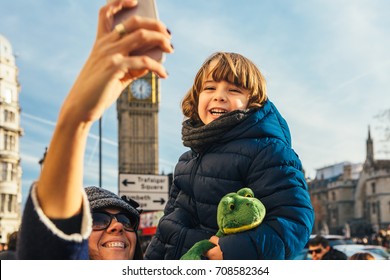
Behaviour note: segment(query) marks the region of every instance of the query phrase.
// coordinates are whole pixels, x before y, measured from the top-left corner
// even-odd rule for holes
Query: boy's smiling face
[[[198,113],[202,122],[206,125],[226,113],[236,110],[243,110],[247,108],[249,100],[249,91],[246,89],[225,81],[219,81],[221,82],[214,81],[210,74],[204,81],[201,93],[199,94],[198,107]],[[209,66],[209,69],[213,69],[217,62],[212,61]]]

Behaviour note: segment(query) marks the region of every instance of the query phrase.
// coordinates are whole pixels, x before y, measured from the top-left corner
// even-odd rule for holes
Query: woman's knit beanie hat
[[[117,195],[105,189],[100,187],[91,186],[85,188],[86,193],[92,210],[95,210],[103,208],[107,208],[112,207],[119,208],[135,216],[139,222],[139,220],[142,210],[138,210],[139,204],[135,201],[125,196],[120,197]]]

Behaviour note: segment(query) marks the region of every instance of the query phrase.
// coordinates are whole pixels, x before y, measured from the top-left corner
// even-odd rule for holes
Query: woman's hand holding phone
[[[105,109],[109,107],[119,96],[124,89],[132,81],[146,74],[147,72],[152,71],[162,78],[166,78],[167,74],[162,64],[158,61],[146,55],[138,54],[139,50],[149,50],[157,48],[162,52],[171,53],[173,49],[170,41],[171,37],[165,25],[158,20],[146,17],[134,16],[127,18],[120,23],[123,24],[124,32],[120,32],[114,25],[115,17],[120,10],[134,8],[138,2],[134,0],[116,0],[110,2],[100,10],[97,38],[90,55],[75,84],[67,99],[73,111],[72,116],[79,121],[81,116],[82,121],[89,122],[98,120],[102,115]],[[144,0],[138,0],[139,3]]]
[[[112,30],[113,29],[122,23],[124,23],[128,19],[134,16],[143,17],[158,20],[158,13],[156,4],[155,0],[139,0],[137,6],[129,8],[125,8],[120,11],[114,15],[114,21],[112,26]],[[150,46],[144,46],[131,52],[129,55],[146,55],[150,57],[159,62],[163,62],[165,58],[163,50],[157,46],[153,47],[149,45]],[[112,2],[114,0],[108,0],[108,2]]]
[[[146,55],[137,55],[135,51],[157,48],[164,52],[169,53],[174,52],[170,41],[171,37],[165,25],[156,19],[137,16],[130,17],[123,21],[119,27],[114,27],[114,16],[120,11],[126,8],[134,8],[137,4],[137,0],[116,0],[107,4],[100,9],[96,39],[89,56],[61,108],[55,129],[40,177],[37,189],[37,197],[41,204],[41,208],[48,217],[65,218],[78,214],[82,206],[82,198],[81,191],[83,183],[83,160],[88,134],[93,122],[102,117],[104,111],[115,102],[121,93],[129,83],[151,71],[163,78],[167,78],[167,73],[160,62]]]

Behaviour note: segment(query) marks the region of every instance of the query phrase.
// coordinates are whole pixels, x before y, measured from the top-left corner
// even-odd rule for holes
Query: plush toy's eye
[[[233,204],[229,204],[229,208],[230,210],[234,210],[235,209],[235,205]]]
[[[244,197],[248,197],[253,198],[253,195],[249,193],[248,193],[244,195],[246,196]]]

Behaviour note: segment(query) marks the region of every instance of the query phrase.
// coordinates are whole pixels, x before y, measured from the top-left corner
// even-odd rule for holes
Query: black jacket
[[[347,260],[347,255],[342,252],[331,247],[329,251],[322,257],[322,260]]]

